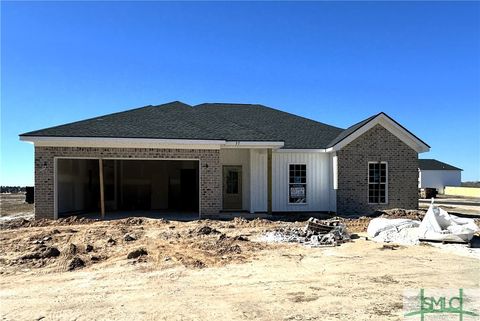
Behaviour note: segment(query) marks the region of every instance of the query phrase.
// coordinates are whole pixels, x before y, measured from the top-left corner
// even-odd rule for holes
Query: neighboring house
[[[441,194],[443,194],[445,186],[461,186],[461,175],[462,169],[453,166],[439,161],[434,159],[419,159],[419,178],[418,180],[419,188],[435,188]]]
[[[35,218],[56,218],[60,215],[80,212],[141,211],[155,210],[196,212],[202,217],[218,214],[223,211],[259,213],[268,212],[336,212],[343,215],[368,214],[376,210],[390,208],[417,208],[418,154],[429,150],[429,146],[384,113],[379,113],[346,129],[336,127],[260,105],[209,103],[191,106],[178,101],[156,106],[148,106],[27,133],[20,135],[21,140],[35,143]]]

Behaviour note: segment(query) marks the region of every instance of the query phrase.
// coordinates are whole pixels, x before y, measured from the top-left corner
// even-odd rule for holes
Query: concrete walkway
[[[463,216],[480,217],[480,199],[476,198],[464,197],[439,195],[439,197],[434,199],[434,203],[448,211],[449,213],[458,215]],[[419,208],[425,209],[429,207],[431,200],[429,199],[419,199]]]

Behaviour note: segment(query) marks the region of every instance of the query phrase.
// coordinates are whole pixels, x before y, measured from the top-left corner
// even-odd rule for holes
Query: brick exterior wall
[[[418,154],[390,132],[380,125],[377,125],[337,152],[338,160],[337,212],[342,215],[363,215],[370,214],[377,210],[395,208],[416,209],[418,205]],[[388,204],[368,204],[368,161],[388,161]]]
[[[54,157],[99,158],[129,158],[133,159],[137,158],[180,159],[200,159],[200,214],[218,214],[221,209],[222,190],[221,189],[221,171],[219,150],[183,149],[163,149],[141,148],[96,148],[90,147],[86,148],[74,147],[41,147],[35,146],[35,219],[45,218],[54,219]]]

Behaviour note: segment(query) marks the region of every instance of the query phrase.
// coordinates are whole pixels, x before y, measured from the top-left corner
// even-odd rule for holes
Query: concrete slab
[[[147,210],[143,211],[139,210],[133,211],[122,211],[106,212],[105,216],[105,220],[115,220],[127,218],[132,217],[143,217],[157,219],[163,219],[171,221],[191,221],[199,219],[199,214],[194,212],[166,211],[161,211]],[[60,215],[59,218],[71,216],[75,215],[75,216],[88,218],[93,219],[100,219],[101,215],[100,212],[90,212],[88,213],[74,214],[64,215]]]

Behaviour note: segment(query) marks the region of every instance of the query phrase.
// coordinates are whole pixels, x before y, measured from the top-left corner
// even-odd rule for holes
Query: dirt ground
[[[29,219],[33,218],[34,212],[34,204],[25,203],[25,193],[12,194],[0,193],[0,222],[17,218],[22,218]]]
[[[20,219],[3,221],[0,228],[0,320],[292,320],[402,320],[402,291],[407,288],[479,288],[480,260],[451,253],[435,247],[426,245],[386,248],[381,244],[366,240],[362,232],[368,224],[369,218],[347,221],[350,232],[358,232],[359,237],[336,247],[310,248],[299,244],[267,243],[261,240],[265,232],[292,225],[301,227],[303,223],[276,222],[260,219],[249,221],[239,218],[229,221],[217,221],[209,220],[182,222],[137,218],[109,221],[98,221],[71,218],[55,221],[28,221]],[[421,214],[397,211],[397,216],[412,216]]]

